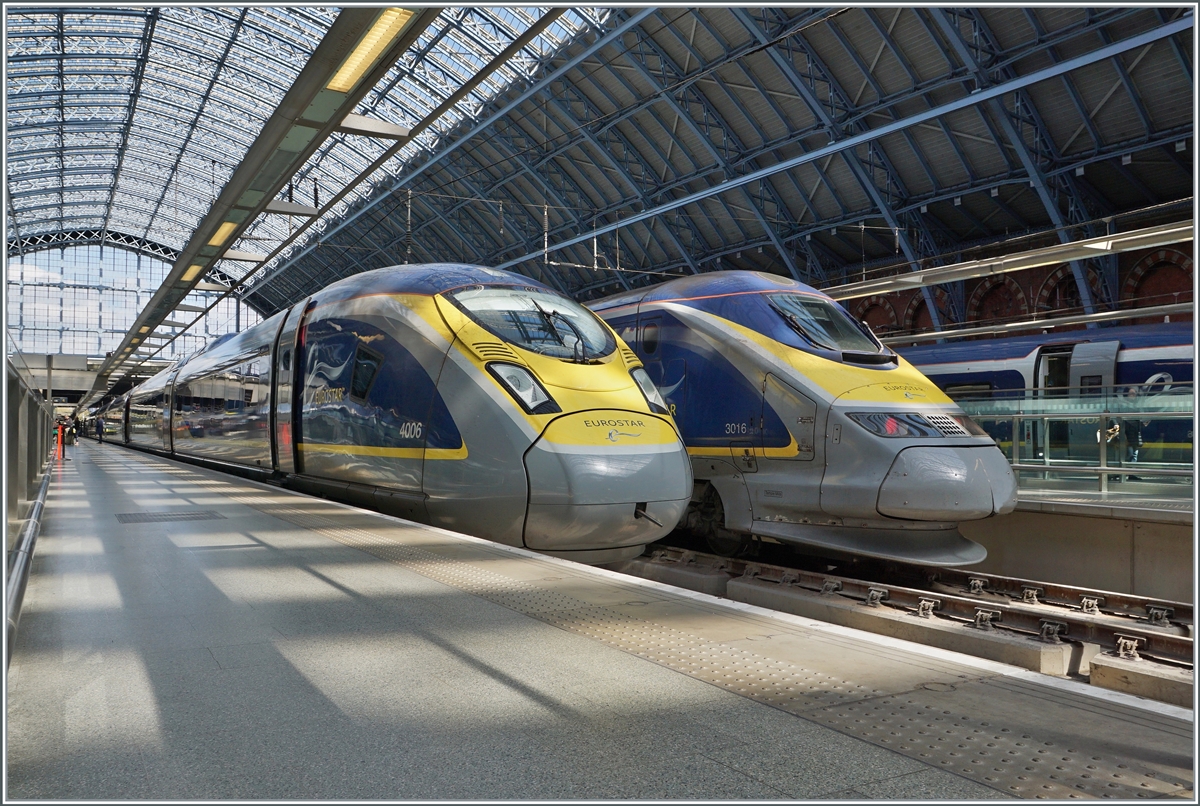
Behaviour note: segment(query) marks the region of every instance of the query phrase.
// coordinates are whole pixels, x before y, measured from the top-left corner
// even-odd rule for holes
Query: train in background
[[[1075,330],[1063,332],[896,348],[904,357],[951,396],[993,397],[1024,396],[1027,390],[1057,393],[1070,392],[1086,396],[1089,389],[1134,388],[1147,395],[1168,392],[1174,387],[1191,387],[1195,367],[1192,322],[1178,322]]]
[[[598,317],[577,303],[527,277],[479,266],[435,264],[378,269],[342,280],[249,329],[221,339],[145,381],[95,416],[93,431],[106,440],[263,479],[275,479],[289,487],[496,541],[590,563],[607,563],[639,555],[644,546],[671,531],[684,513],[693,489],[690,464],[674,423],[639,360]]]
[[[1194,382],[1194,343],[1192,322],[1161,323],[1073,330],[1053,333],[897,348],[900,353],[951,397],[964,402],[1021,398],[1038,399],[1066,399],[1064,406],[1070,410],[1072,397],[1084,406],[1104,397],[1105,407],[1119,419],[1122,413],[1140,412],[1149,415],[1161,410],[1178,408],[1170,398],[1192,397]],[[1193,425],[1191,419],[1140,417],[1136,445],[1126,444],[1124,434],[1117,442],[1116,461],[1138,451],[1139,462],[1192,463]],[[1049,421],[1044,425],[1027,419],[1023,437],[1026,459],[1042,458],[1091,460],[1097,452],[1095,420]],[[1013,438],[1009,419],[980,419],[999,444],[1011,446]]]
[[[678,279],[588,304],[633,348],[674,416],[691,458],[695,487],[685,523],[722,554],[742,553],[755,537],[796,545],[823,555],[860,555],[930,564],[965,565],[985,560],[986,549],[960,535],[956,524],[1012,511],[1016,503],[1016,484],[1010,465],[991,439],[956,404],[906,360],[888,348],[832,298],[802,283],[766,273],[727,270]]]

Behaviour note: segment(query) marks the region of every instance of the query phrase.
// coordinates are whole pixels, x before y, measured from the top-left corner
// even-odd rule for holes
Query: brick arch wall
[[[874,328],[880,324],[895,329],[898,325],[898,318],[894,307],[888,299],[879,295],[874,295],[860,300],[853,308],[854,316],[861,321],[865,321]],[[867,314],[874,309],[880,309],[887,321],[881,323],[869,321]]]
[[[1190,281],[1194,281],[1193,260],[1190,256],[1178,250],[1172,249],[1159,249],[1143,257],[1132,269],[1126,279],[1121,292],[1121,300],[1135,297],[1145,276],[1153,270],[1165,265],[1178,267],[1187,273]]]
[[[1034,308],[1035,312],[1040,313],[1046,312],[1048,303],[1056,286],[1065,278],[1070,278],[1074,282],[1070,264],[1062,264],[1047,275],[1040,288]],[[1089,268],[1085,268],[1086,275],[1094,296],[1098,299],[1100,283],[1099,278],[1095,271]]]
[[[915,322],[925,298],[924,294],[919,289],[910,300],[906,308],[903,320],[903,326],[905,330],[911,332],[915,330]],[[935,303],[940,311],[946,311],[950,309],[948,295],[941,288],[935,288],[934,293]]]
[[[967,304],[967,321],[978,321],[983,318],[981,308],[984,298],[993,290],[1000,286],[1004,286],[1008,289],[1016,303],[1019,315],[1027,316],[1029,312],[1029,307],[1024,289],[1009,275],[1003,275],[990,278],[981,283],[976,287]]]

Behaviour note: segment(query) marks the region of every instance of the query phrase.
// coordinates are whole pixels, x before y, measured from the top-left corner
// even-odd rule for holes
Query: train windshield
[[[864,326],[858,324],[838,306],[829,300],[807,295],[781,293],[768,295],[768,302],[796,333],[817,349],[875,353],[880,351],[881,346],[869,333]]]
[[[502,339],[529,350],[549,356],[583,363],[611,354],[616,346],[613,336],[594,314],[574,301],[541,289],[522,287],[477,286],[450,292],[447,296],[462,310],[480,325]]]

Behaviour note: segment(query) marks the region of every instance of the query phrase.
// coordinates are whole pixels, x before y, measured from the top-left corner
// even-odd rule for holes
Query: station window
[[[359,345],[356,351],[350,386],[350,397],[360,402],[365,402],[382,362],[383,357]]]

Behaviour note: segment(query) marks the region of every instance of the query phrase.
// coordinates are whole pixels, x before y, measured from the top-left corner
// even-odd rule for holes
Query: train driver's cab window
[[[1103,375],[1090,375],[1088,376],[1082,376],[1080,380],[1080,397],[1096,397],[1102,394]]]
[[[659,325],[656,323],[649,323],[642,328],[641,345],[645,354],[655,354],[659,345]]]
[[[352,376],[350,386],[350,397],[359,402],[365,402],[368,394],[378,374],[379,369],[382,363],[382,357],[360,345],[356,350],[352,371]]]

